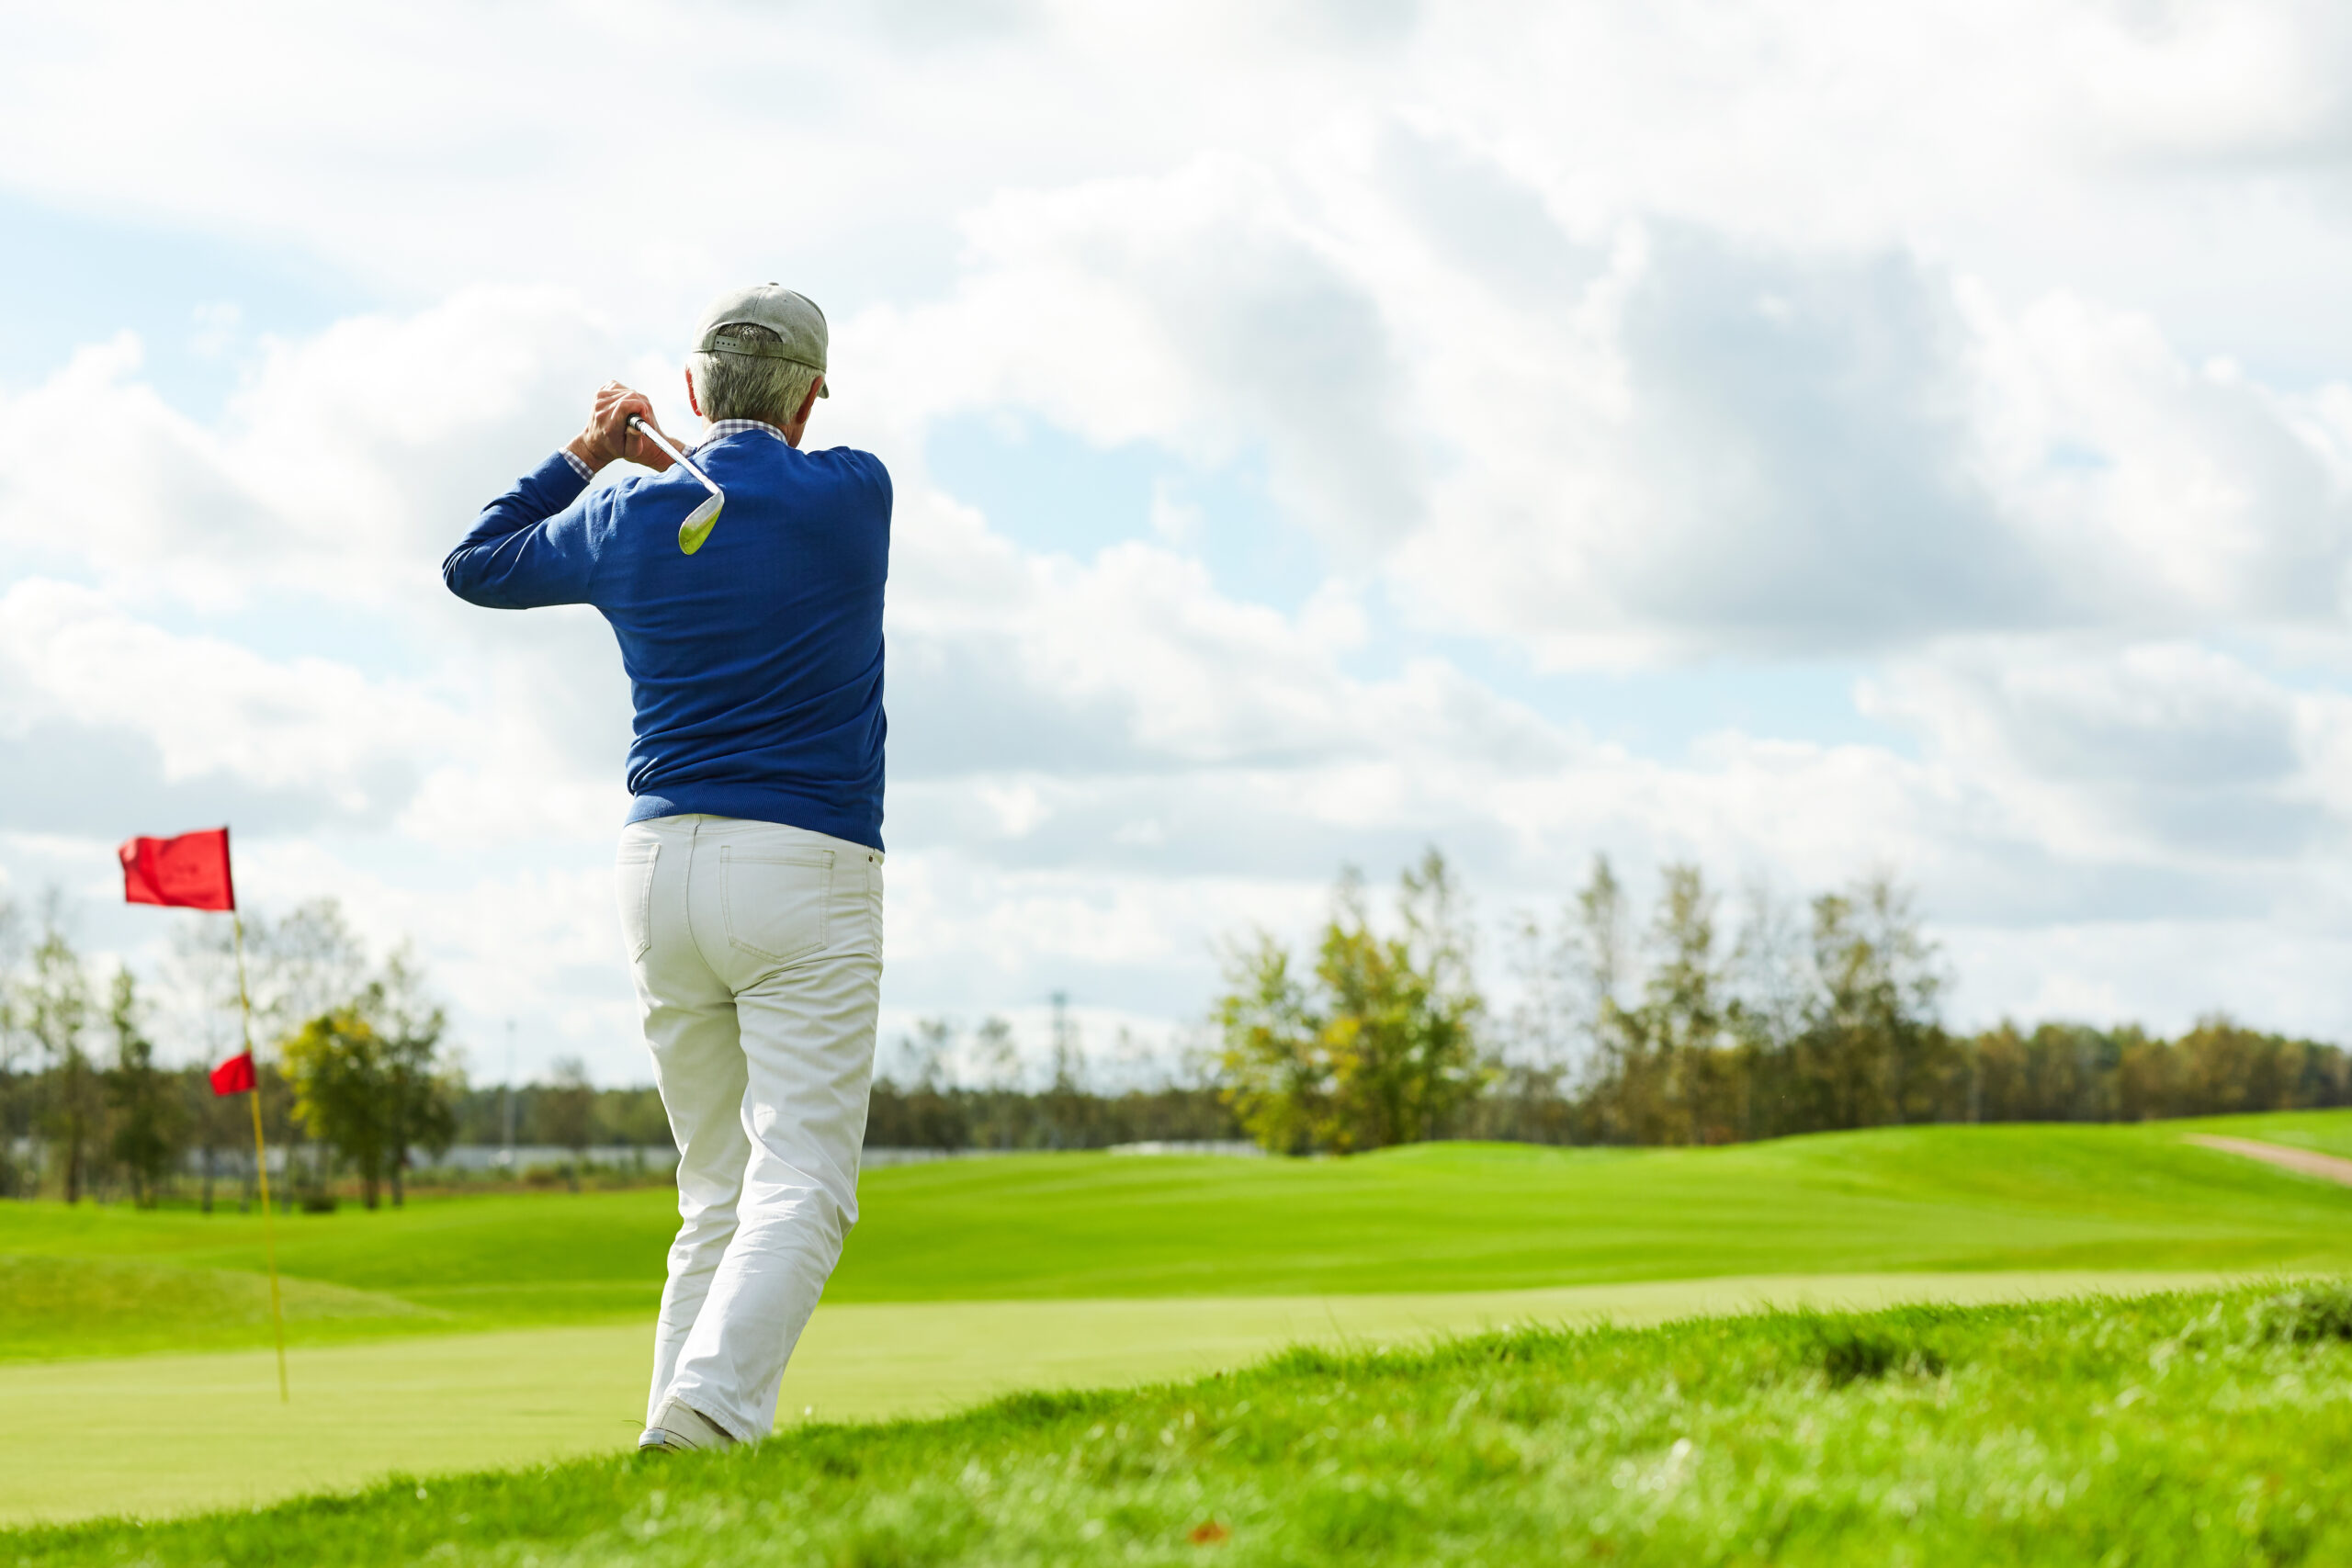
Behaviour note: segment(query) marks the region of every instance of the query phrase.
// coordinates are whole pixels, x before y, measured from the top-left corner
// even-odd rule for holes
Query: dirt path
[[[2284,1169],[2352,1187],[2352,1159],[2257,1141],[2224,1136],[2196,1134],[2186,1138],[2187,1142],[2267,1163]]]

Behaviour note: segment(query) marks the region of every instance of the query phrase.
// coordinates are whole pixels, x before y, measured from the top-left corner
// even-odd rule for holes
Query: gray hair
[[[795,361],[761,355],[698,352],[689,355],[688,365],[704,417],[710,422],[736,419],[757,420],[781,427],[786,425],[807,398],[820,372]],[[769,328],[748,322],[733,322],[727,325],[727,335],[761,343],[782,343],[781,337]]]

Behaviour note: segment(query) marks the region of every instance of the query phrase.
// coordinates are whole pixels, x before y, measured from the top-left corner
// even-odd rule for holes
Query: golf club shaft
[[[693,476],[715,497],[722,496],[723,492],[707,474],[679,448],[640,417],[632,414],[628,421],[628,426],[639,432]]]

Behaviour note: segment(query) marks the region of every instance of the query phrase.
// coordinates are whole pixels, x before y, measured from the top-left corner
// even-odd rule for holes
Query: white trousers
[[[621,919],[660,1092],[678,1146],[681,1226],[671,1250],[657,1330],[647,1422],[673,1397],[741,1440],[763,1437],[773,1426],[781,1376],[856,1218],[856,1183],[874,1059],[882,954],[882,856],[856,843],[790,827],[706,816],[675,816],[632,824],[622,833],[617,869]]]

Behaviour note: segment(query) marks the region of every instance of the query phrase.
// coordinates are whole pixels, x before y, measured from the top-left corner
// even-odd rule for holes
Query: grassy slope
[[[1463,1291],[1734,1274],[2015,1269],[2313,1268],[2352,1263],[2352,1192],[2178,1142],[2183,1126],[1910,1128],[1712,1150],[1565,1151],[1499,1145],[1428,1145],[1347,1161],[1157,1160],[1071,1156],[946,1163],[872,1172],[862,1186],[865,1215],[827,1297],[836,1303]],[[290,1217],[280,1224],[279,1253],[287,1275],[342,1292],[300,1302],[297,1340],[636,1317],[652,1308],[674,1213],[665,1191],[421,1201],[404,1212]],[[210,1314],[200,1306],[262,1266],[260,1223],[253,1217],[0,1204],[0,1255],[50,1260],[50,1293],[77,1300],[73,1334],[36,1298],[0,1292],[0,1357],[250,1341],[251,1307]],[[2234,1121],[2229,1130],[2352,1143],[2352,1112]],[[160,1319],[152,1307],[164,1298],[187,1307]]]
[[[1743,1273],[2074,1268],[2219,1268],[2322,1261],[2342,1257],[2352,1194],[2136,1128],[1925,1128],[1806,1138],[1729,1149],[1620,1152],[1542,1150],[1507,1145],[1425,1145],[1360,1160],[1307,1163],[1193,1162],[1170,1170],[1141,1161],[1023,1162],[911,1169],[888,1209],[879,1196],[836,1283],[837,1299],[1161,1295],[1464,1289]]]
[[[192,1343],[248,1345],[269,1340],[270,1291],[263,1275],[235,1270],[188,1269],[124,1258],[0,1256],[0,1359],[39,1359],[187,1348]],[[291,1335],[305,1344],[447,1328],[447,1315],[387,1294],[294,1278],[281,1282],[282,1308]]]
[[[749,1451],[656,1461],[610,1460],[378,1488],[365,1495],[149,1527],[101,1526],[0,1536],[0,1561],[23,1564],[523,1562],[689,1564],[779,1561],[876,1565],[1199,1561],[1205,1542],[1227,1563],[1494,1562],[1602,1559],[1623,1563],[2011,1562],[2292,1563],[2352,1558],[2352,1472],[2337,1461],[2352,1441],[2352,1295],[2340,1287],[2266,1300],[2253,1292],[2007,1308],[1916,1308],[1867,1317],[1773,1316],[1573,1335],[1529,1331],[1379,1357],[1300,1351],[1238,1376],[1131,1393],[1018,1397],[946,1422],[874,1428],[808,1427]]]

